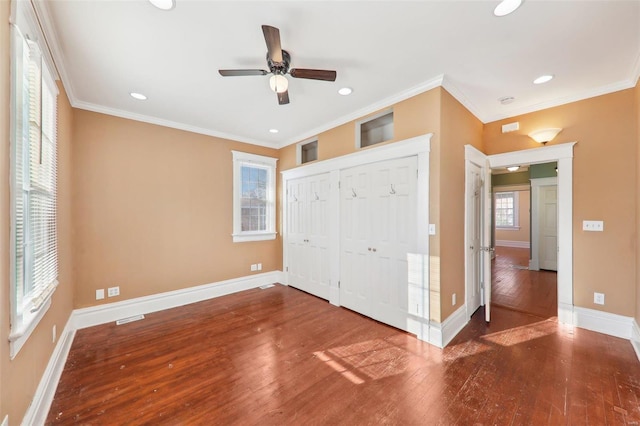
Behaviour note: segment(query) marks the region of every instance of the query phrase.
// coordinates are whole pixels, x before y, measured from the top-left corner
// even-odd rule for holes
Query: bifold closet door
[[[330,187],[328,173],[314,176],[287,181],[287,231],[286,235],[288,275],[289,285],[325,299],[329,299],[329,240],[328,217],[327,213]]]
[[[409,157],[361,166],[342,171],[340,197],[341,204],[340,304],[375,319],[402,329],[407,329],[408,295],[408,271],[407,254],[417,252],[416,221],[417,157]]]

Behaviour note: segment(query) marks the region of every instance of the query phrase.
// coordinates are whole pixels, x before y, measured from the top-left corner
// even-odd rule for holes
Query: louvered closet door
[[[289,285],[325,299],[329,299],[329,237],[327,209],[329,197],[329,174],[320,175],[292,180],[287,183],[287,233],[286,240],[287,248]]]
[[[407,254],[416,252],[417,237],[415,233],[416,215],[417,157],[410,157],[372,164],[344,171],[341,178],[341,282],[340,303],[344,306],[401,329],[407,329],[408,280]]]

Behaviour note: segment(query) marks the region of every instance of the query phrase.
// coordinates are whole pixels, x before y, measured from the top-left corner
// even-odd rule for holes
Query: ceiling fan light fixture
[[[512,13],[522,4],[522,0],[503,0],[498,4],[494,10],[494,16],[500,17],[508,15]]]
[[[172,9],[176,6],[176,1],[174,0],[149,0],[150,3],[157,8],[163,10],[167,11]]]
[[[279,74],[275,74],[270,78],[269,82],[271,90],[277,93],[285,93],[288,89],[288,81],[283,75]]]

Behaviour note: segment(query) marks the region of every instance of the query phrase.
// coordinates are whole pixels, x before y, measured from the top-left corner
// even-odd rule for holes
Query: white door
[[[482,206],[483,195],[482,174],[482,168],[474,163],[468,162],[467,166],[466,185],[466,207],[467,211],[466,216],[467,228],[466,233],[467,249],[467,296],[466,300],[467,306],[467,312],[469,316],[478,309],[481,304],[482,298],[482,278],[481,274],[482,270],[482,220],[483,215]]]
[[[415,253],[417,244],[416,221],[417,157],[380,162],[345,170],[341,174],[341,247],[340,304],[380,321],[402,329],[407,330],[408,292],[409,283],[407,253]]]
[[[540,269],[557,271],[557,254],[558,250],[557,241],[557,185],[541,186],[539,192],[539,203],[540,201],[539,216],[540,223],[539,230],[539,265]]]
[[[287,213],[286,234],[288,281],[291,286],[325,299],[329,299],[329,236],[327,207],[329,196],[329,173],[315,176],[291,180],[287,182]]]
[[[490,322],[491,284],[491,261],[493,250],[491,243],[492,196],[491,189],[491,171],[488,156],[468,144],[465,148],[466,188],[465,213],[467,230],[465,234],[466,248],[465,254],[466,258],[466,295],[465,300],[468,304],[467,312],[469,316],[477,309],[478,285],[480,289],[479,295],[481,299],[479,304],[485,306],[485,321]],[[478,253],[476,253],[476,246],[479,246]]]

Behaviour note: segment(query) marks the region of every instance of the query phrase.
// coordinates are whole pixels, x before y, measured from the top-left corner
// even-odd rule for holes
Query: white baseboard
[[[632,332],[631,343],[640,362],[640,328],[636,320],[634,319],[633,318],[632,327]]]
[[[61,376],[75,335],[75,329],[72,328],[72,313],[56,345],[41,379],[35,393],[31,404],[27,410],[23,419],[22,425],[44,425]]]
[[[631,340],[634,318],[596,310],[574,306],[574,325],[578,327],[629,340]]]
[[[558,302],[558,322],[562,324],[569,325],[573,326],[575,321],[574,312],[574,306],[571,304],[569,304]]]
[[[264,273],[168,292],[92,307],[74,310],[71,315],[58,341],[36,391],[32,402],[23,418],[22,425],[41,425],[45,423],[52,401],[77,329],[98,325],[141,314],[155,312],[259,287],[263,285],[282,282],[285,278],[280,270]]]
[[[447,346],[450,342],[464,327],[469,322],[466,313],[466,305],[462,304],[457,310],[441,323],[432,322],[430,325],[429,336],[429,343],[438,347],[443,348]]]
[[[263,285],[284,281],[284,274],[280,271],[274,271],[232,279],[214,283],[146,296],[108,304],[74,310],[72,315],[74,329],[80,329],[98,325],[141,314],[146,314],[176,307],[259,287]]]
[[[523,248],[530,248],[530,242],[528,241],[502,240],[496,240],[495,243],[496,246],[504,247]]]

